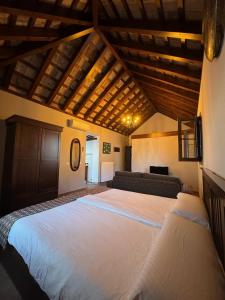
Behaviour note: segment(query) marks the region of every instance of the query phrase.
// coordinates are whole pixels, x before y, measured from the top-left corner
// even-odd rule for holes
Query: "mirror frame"
[[[78,170],[80,166],[81,156],[81,144],[79,139],[78,138],[74,138],[71,142],[70,149],[70,166],[72,171],[76,171]],[[72,162],[72,158],[73,144],[76,143],[79,145],[79,156],[78,165],[75,167],[74,168]]]

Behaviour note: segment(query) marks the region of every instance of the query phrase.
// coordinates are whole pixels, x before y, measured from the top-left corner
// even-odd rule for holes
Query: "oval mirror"
[[[71,168],[73,171],[77,171],[78,170],[80,165],[81,151],[81,145],[79,139],[76,138],[72,140],[70,150],[70,164]]]

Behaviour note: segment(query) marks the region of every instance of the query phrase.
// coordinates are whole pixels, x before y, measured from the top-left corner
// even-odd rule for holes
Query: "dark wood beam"
[[[162,58],[169,60],[173,60],[185,63],[188,63],[200,66],[202,66],[203,56],[203,51],[191,50],[178,49],[174,49],[167,47],[160,47],[153,45],[143,46],[138,43],[134,42],[121,42],[110,39],[111,43],[113,47],[123,50],[126,50],[138,52],[141,54]]]
[[[117,75],[108,85],[104,90],[96,101],[90,107],[85,114],[84,117],[86,119],[90,116],[101,102],[110,92],[118,83],[122,78],[124,75],[124,74],[123,70],[120,70]]]
[[[197,103],[199,98],[199,95],[179,89],[168,86],[165,84],[158,83],[157,81],[151,80],[148,79],[148,80],[141,78],[141,76],[135,78],[142,84],[150,88],[159,90],[159,92],[166,94],[168,93],[171,96],[175,95],[183,98],[194,103]]]
[[[87,28],[89,29],[82,30],[65,37],[55,40],[57,41],[52,41],[48,43],[40,43],[35,46],[34,47],[34,43],[31,47],[30,43],[26,44],[27,45],[18,46],[17,50],[14,56],[11,57],[0,61],[0,67],[11,64],[24,57],[27,56],[39,53],[44,52],[52,48],[56,47],[61,43],[69,42],[76,39],[80,38],[93,32],[93,28]],[[1,53],[1,49],[0,47],[0,51]]]
[[[176,100],[172,98],[165,97],[155,93],[156,92],[151,92],[151,99],[152,101],[156,106],[160,104],[164,104],[168,109],[169,110],[175,108],[179,111],[182,111],[188,113],[186,114],[190,114],[195,115],[197,112],[197,106],[191,106],[187,104],[184,102]]]
[[[33,95],[41,80],[41,79],[49,65],[50,62],[53,56],[56,52],[56,51],[55,47],[54,49],[50,49],[43,64],[38,73],[35,79],[34,80],[29,92],[28,93],[28,97],[31,98],[33,97]]]
[[[121,106],[123,106],[126,100],[129,99],[130,96],[134,94],[135,89],[137,89],[137,87],[135,86],[132,88],[131,88],[129,92],[122,97],[119,101],[107,115],[106,113],[106,115],[101,121],[102,125],[103,124],[107,121],[105,120],[109,120],[109,115],[113,115],[117,109]],[[134,97],[136,98],[140,96],[141,92],[140,90]]]
[[[142,18],[146,21],[148,19],[144,4],[144,1],[142,0],[138,0],[138,2],[137,2],[139,6],[139,8],[141,12]]]
[[[8,40],[29,41],[49,41],[54,40],[60,37],[61,35],[59,30],[51,29],[36,28],[32,28],[21,26],[10,27],[5,25],[0,25],[0,40]]]
[[[16,64],[12,64],[12,65],[7,66],[5,72],[3,82],[3,86],[7,91],[10,85],[11,79],[15,69]]]
[[[55,6],[51,4],[36,1],[32,0],[27,1],[25,0],[18,1],[1,1],[0,5],[0,9],[1,13],[4,13],[16,15],[21,15],[31,17],[41,18],[46,19],[52,21],[59,21],[65,24],[75,25],[92,26],[92,22],[88,19],[86,15],[81,12],[76,11],[69,8],[64,7],[60,6]]]
[[[94,60],[93,64],[88,68],[87,73],[79,83],[75,90],[73,91],[71,95],[66,101],[66,102],[63,107],[63,110],[66,110],[72,102],[74,98],[77,93],[82,87],[84,84],[84,82],[90,80],[92,76],[93,72],[99,64],[99,60],[100,61],[102,56],[104,56],[104,55],[108,50],[105,46],[101,51],[100,55],[95,59]]]
[[[124,89],[126,89],[132,81],[132,78],[128,78],[126,82],[124,82],[124,84],[119,88],[118,89],[114,95],[112,95],[111,99],[108,101],[96,115],[93,119],[94,122],[96,122],[101,116],[110,106],[113,102],[115,100],[122,95],[123,95],[124,91]]]
[[[144,59],[140,57],[139,58],[129,55],[125,55],[125,54],[120,57],[126,62],[137,66],[148,68],[150,70],[154,71],[161,72],[168,75],[174,76],[188,80],[198,83],[200,83],[201,79],[201,74],[200,70],[198,71],[193,71],[189,69],[186,67],[181,66],[172,64],[167,64],[161,61],[151,61],[147,59]]]
[[[180,109],[171,105],[171,106],[168,110],[168,106],[167,106],[164,104],[159,103],[159,104],[156,105],[159,112],[160,112],[167,115],[176,120],[180,117],[183,118],[191,118],[197,115],[195,114],[197,113],[190,113],[184,112],[180,107]]]
[[[136,81],[135,80],[132,73],[129,69],[126,64],[121,58],[114,47],[113,46],[103,33],[99,30],[98,26],[96,29],[95,27],[95,32],[100,36],[103,41],[109,48],[115,57],[118,61],[123,67],[126,71],[130,77],[132,77],[134,81]],[[144,94],[145,94],[144,91],[141,86],[138,82],[135,82],[135,83],[139,88],[142,92]]]
[[[106,26],[100,25],[99,28],[104,31],[107,32],[126,32],[140,34],[155,36],[161,37],[164,38],[170,38],[187,39],[201,41],[203,40],[202,34],[197,33],[183,32],[177,31],[157,30],[144,28],[132,27],[109,26]]]
[[[125,111],[130,105],[130,100],[129,103],[125,106],[120,111],[119,115],[115,115],[107,124],[107,126],[111,126],[118,118],[120,118]],[[136,94],[135,94],[134,98],[131,99],[131,101],[136,101],[134,100],[139,99],[141,93],[140,91]],[[113,112],[112,114],[114,114],[114,112],[118,109],[120,105],[116,105],[114,109],[113,108]],[[123,100],[122,105],[123,105],[127,98],[126,96],[125,100],[123,97]],[[129,96],[134,92],[132,90],[132,92]],[[136,89],[136,87],[133,88]]]
[[[93,18],[93,22],[94,26],[98,26],[98,22],[99,8],[99,0],[92,0],[92,8]]]
[[[74,109],[74,113],[75,115],[79,114],[82,109],[88,102],[91,98],[96,92],[96,88],[97,90],[107,79],[109,75],[113,70],[115,66],[115,61],[111,61],[113,62],[110,65],[108,71],[107,69],[104,75],[103,73],[103,76],[96,85],[90,93],[89,95],[84,97],[77,105]],[[86,117],[84,116],[86,118],[88,114],[87,112],[85,113]]]
[[[132,20],[133,18],[133,16],[129,6],[126,0],[121,0],[121,2],[126,13],[128,17],[128,19]]]
[[[67,68],[64,72],[60,80],[57,84],[55,88],[52,92],[51,96],[48,101],[48,105],[52,105],[51,104],[54,100],[55,97],[64,83],[71,72],[73,68],[78,62],[80,59],[80,57],[85,48],[87,47],[93,36],[91,35],[89,35],[89,36],[83,44],[78,52],[78,53],[75,54],[71,62]]]
[[[161,83],[166,84],[169,88],[169,86],[178,88],[183,90],[186,91],[194,93],[198,95],[199,93],[200,85],[189,81],[182,81],[182,83],[181,85],[181,81],[178,80],[178,78],[172,78],[164,76],[161,76],[155,73],[153,77],[152,74],[146,71],[144,72],[141,70],[131,69],[134,75],[135,74],[139,76],[143,79],[142,80],[144,79]]]

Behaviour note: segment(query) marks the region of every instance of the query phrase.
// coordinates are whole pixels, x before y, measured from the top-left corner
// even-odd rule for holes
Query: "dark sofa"
[[[108,182],[107,186],[118,189],[136,192],[140,193],[149,194],[167,197],[176,198],[177,194],[182,190],[182,184],[179,178],[171,176],[154,174],[135,172],[129,172],[125,171],[121,172],[117,171],[112,181]]]

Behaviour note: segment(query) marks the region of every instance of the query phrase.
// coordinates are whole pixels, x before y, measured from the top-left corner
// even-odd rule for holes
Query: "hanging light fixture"
[[[130,114],[126,114],[128,115],[124,115],[122,118],[122,123],[127,127],[132,128],[130,127],[135,127],[140,121],[140,117],[138,115]]]

